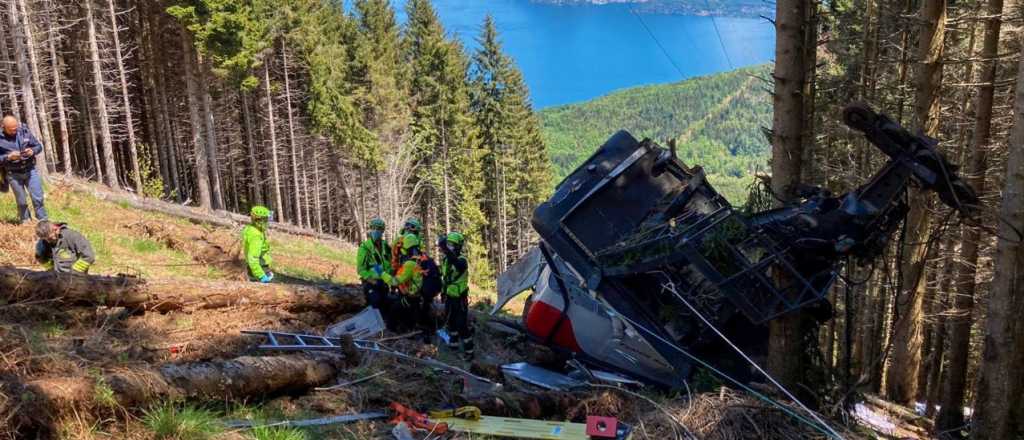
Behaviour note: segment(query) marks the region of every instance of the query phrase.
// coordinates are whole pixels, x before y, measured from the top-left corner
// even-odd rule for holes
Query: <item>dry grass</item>
[[[25,397],[25,383],[39,381],[72,386],[75,378],[100,377],[109,371],[127,372],[156,365],[227,358],[255,353],[255,341],[239,334],[242,329],[273,329],[312,333],[341,318],[313,312],[298,314],[262,307],[235,307],[192,312],[132,314],[125,310],[105,308],[68,308],[51,302],[0,304],[0,440],[20,438],[116,439],[155,439],[157,430],[146,419],[146,408],[119,408],[102,386],[93,389],[88,403],[46,412],[45,402]],[[84,233],[93,243],[100,257],[92,272],[100,274],[128,273],[145,277],[149,283],[174,283],[184,289],[202,288],[196,280],[218,280],[238,278],[237,231],[209,228],[161,215],[141,212],[62,187],[52,187],[47,195],[52,217]],[[425,410],[462,403],[460,377],[381,355],[368,355],[360,365],[340,373],[338,382],[356,380],[384,370],[385,375],[343,389],[282,396],[248,402],[192,402],[219,419],[256,418],[260,420],[300,419],[381,409],[394,400]],[[705,439],[768,438],[814,438],[814,433],[797,425],[781,413],[745,395],[728,391],[685,398],[650,392],[644,394]],[[354,248],[276,233],[271,240],[279,273],[297,282],[355,282]],[[635,439],[669,439],[680,431],[670,419],[648,401],[616,391],[598,390],[571,394],[574,403],[564,412],[541,414],[547,418],[581,422],[589,414],[612,414],[636,425]],[[0,196],[0,265],[34,267],[32,226],[13,226],[13,202]],[[521,338],[488,331],[485,314],[476,313],[478,360],[493,365],[527,359],[537,354]],[[306,438],[357,439],[388,438],[390,426],[381,420],[302,430]],[[469,370],[471,365],[449,351],[408,338],[386,343],[402,352],[438,359]],[[210,433],[209,438],[228,439],[254,438],[251,432],[222,430]],[[477,310],[489,310],[494,293],[473,290]],[[186,408],[181,403],[165,402],[159,407],[169,414]],[[525,294],[506,309],[513,320],[521,309]],[[519,416],[545,411],[540,407],[512,409]],[[506,394],[524,390],[520,384],[505,383]],[[212,247],[224,253],[222,259],[204,252]],[[455,433],[448,438],[470,438]],[[61,392],[80,392],[69,387]]]

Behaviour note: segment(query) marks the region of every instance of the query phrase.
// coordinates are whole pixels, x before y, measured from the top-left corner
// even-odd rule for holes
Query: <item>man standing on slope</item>
[[[446,325],[449,336],[449,348],[461,349],[466,357],[471,358],[474,353],[474,346],[468,320],[468,298],[469,294],[468,277],[468,261],[462,252],[465,241],[465,237],[460,232],[449,232],[438,244],[440,251],[443,255],[440,268],[445,301]]]
[[[36,234],[39,239],[36,245],[35,259],[47,269],[60,273],[73,273],[87,274],[89,269],[95,262],[95,254],[90,243],[82,234],[69,228],[63,223],[54,223],[44,220],[36,224]]]
[[[43,146],[31,133],[26,127],[22,126],[14,116],[8,115],[2,119],[2,135],[0,135],[0,167],[6,175],[6,179],[14,193],[18,209],[19,221],[24,224],[32,218],[28,206],[28,199],[30,195],[37,220],[47,220],[47,214],[44,205],[44,195],[41,177],[36,169],[36,156],[43,152]]]
[[[272,212],[265,206],[252,206],[250,213],[251,223],[242,230],[242,246],[250,280],[268,284],[275,276],[270,270],[271,263],[270,248],[266,233]]]
[[[386,225],[382,219],[374,218],[369,223],[369,229],[368,238],[359,245],[356,262],[358,274],[362,283],[363,291],[368,305],[377,309],[383,311],[389,288],[382,278],[384,274],[391,275],[392,271],[391,264],[391,248],[383,236]]]

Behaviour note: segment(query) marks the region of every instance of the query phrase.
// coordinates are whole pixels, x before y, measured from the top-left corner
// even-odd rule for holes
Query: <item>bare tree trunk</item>
[[[223,192],[221,186],[220,172],[215,122],[211,95],[209,90],[212,79],[209,69],[209,62],[199,57],[198,69],[201,80],[201,94],[205,128],[206,153],[209,177],[211,187],[212,205],[214,209],[224,209]]]
[[[313,187],[314,191],[314,205],[313,209],[315,214],[315,230],[322,233],[323,231],[323,225],[320,187],[321,183],[319,171],[319,161],[320,155],[318,150],[314,148],[313,157],[313,163],[314,183]]]
[[[37,60],[31,15],[25,0],[17,0],[24,28],[25,42],[31,69],[31,80],[36,100],[30,104],[38,106],[37,113],[39,128],[40,139],[44,146],[46,166],[43,167],[50,171],[54,171],[50,169],[54,164],[49,161],[49,157],[57,157],[53,148],[52,129],[50,122],[47,101],[47,97],[42,88],[42,81],[39,75],[40,65]]]
[[[984,328],[985,340],[978,372],[971,439],[1017,439],[1024,431],[1020,412],[1024,365],[1024,322],[1021,318],[1024,314],[1024,235],[1024,172],[1024,138],[1024,57],[1020,57],[1018,65],[1013,127],[1010,136],[1005,185],[997,237],[998,241],[994,267],[994,275],[988,300],[987,320]]]
[[[964,398],[967,385],[967,365],[969,356],[974,299],[977,284],[976,277],[980,243],[983,239],[982,229],[971,225],[964,225],[961,243],[961,256],[958,268],[957,293],[953,301],[955,313],[950,323],[949,373],[942,396],[941,409],[936,420],[936,426],[939,431],[954,429],[964,424],[963,410]],[[994,59],[998,56],[1003,0],[988,0],[987,18],[981,55],[982,63],[976,83],[979,84],[975,107],[974,135],[969,149],[971,156],[967,181],[982,197],[986,189],[986,173],[988,165],[988,151],[991,147],[991,122],[993,113],[994,87],[997,71],[997,63]]]
[[[811,6],[807,0],[778,0],[776,4],[776,42],[774,79],[772,141],[772,190],[787,200],[794,196],[795,185],[799,183],[803,170],[804,100],[802,92],[807,81],[805,44],[808,30],[805,24]],[[789,388],[794,388],[804,379],[805,338],[804,325],[805,317],[800,313],[791,313],[770,322],[770,344],[768,360],[768,369],[779,382]],[[779,279],[784,284],[789,281]]]
[[[138,156],[134,123],[126,69],[120,41],[119,30],[114,0],[107,0],[116,63],[118,68],[125,119],[129,153],[132,170],[132,179],[136,193],[142,195],[143,187]]]
[[[280,176],[277,149],[276,126],[270,82],[269,69],[269,63],[265,63],[264,68],[264,77],[267,99],[268,124],[270,131],[272,167],[273,183],[273,198],[275,208],[279,215],[279,221],[285,221],[282,200]]]
[[[68,126],[64,101],[64,88],[62,80],[60,65],[60,58],[57,56],[55,39],[59,38],[59,34],[53,29],[53,23],[51,23],[50,34],[48,41],[49,54],[51,58],[51,63],[58,115],[59,133],[61,140],[61,148],[64,164],[63,170],[65,175],[70,177],[73,171],[72,164]]]
[[[19,0],[9,0],[9,17],[15,49],[16,63],[18,67],[22,93],[24,100],[25,120],[30,130],[35,134],[42,133],[36,106],[36,99],[32,82],[32,75],[30,71],[30,64],[28,50],[23,32],[27,23],[23,25],[22,21],[28,19],[20,13],[18,6]],[[45,175],[48,169],[46,163],[47,159],[44,154],[36,159],[36,167],[39,173]]]
[[[886,377],[886,397],[900,404],[908,404],[916,397],[923,339],[923,301],[925,285],[923,281],[930,238],[928,234],[931,223],[927,200],[922,194],[912,194],[908,218],[906,244],[903,249],[902,290],[899,296],[900,318],[897,322],[894,338],[892,362],[895,367],[888,369]],[[918,42],[918,54],[920,65],[915,78],[916,93],[915,106],[915,122],[929,136],[937,136],[939,109],[939,90],[941,86],[943,46],[947,8],[945,0],[926,0],[922,3],[920,12],[922,27]]]
[[[282,52],[283,72],[285,88],[285,97],[288,121],[289,137],[289,143],[291,147],[291,161],[292,169],[294,201],[295,209],[295,223],[298,227],[303,225],[303,216],[301,199],[303,194],[300,194],[298,159],[299,147],[296,143],[295,134],[289,74],[288,51],[286,47],[282,47]]]
[[[248,92],[240,91],[241,97],[243,121],[243,128],[245,132],[247,152],[251,178],[250,195],[250,203],[260,204],[264,204],[262,189],[262,179],[256,156],[256,145],[254,139],[254,129],[251,114],[251,105]]]
[[[10,110],[12,114],[21,117],[21,113],[16,90],[14,74],[11,65],[16,63],[11,60],[9,50],[6,41],[2,41],[0,45],[0,56],[2,56],[2,63],[6,82],[8,98],[11,106]],[[7,34],[3,32],[2,23],[0,23],[0,33]],[[15,27],[13,16],[11,22],[12,28]]]
[[[95,21],[92,10],[92,0],[84,0],[85,4],[88,36],[97,109],[100,126],[100,132],[105,175],[105,183],[112,188],[120,188],[114,155],[108,109],[106,100],[99,49],[97,41]]]
[[[191,123],[191,135],[194,148],[196,182],[198,189],[199,204],[201,208],[208,210],[212,208],[209,174],[208,158],[202,135],[203,127],[203,120],[199,113],[199,109],[202,104],[202,99],[199,95],[198,86],[196,78],[196,58],[192,44],[192,37],[183,27],[181,31],[183,60],[186,73],[186,84],[190,119]]]

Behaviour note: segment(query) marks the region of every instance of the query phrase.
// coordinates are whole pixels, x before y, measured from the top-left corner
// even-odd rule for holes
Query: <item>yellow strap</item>
[[[86,260],[79,259],[73,264],[72,269],[76,272],[82,273],[86,273],[91,265]]]
[[[458,407],[460,408],[441,410],[431,411],[427,414],[431,418],[444,418],[457,417],[470,420],[479,420],[482,415],[481,411],[478,407],[470,406]]]

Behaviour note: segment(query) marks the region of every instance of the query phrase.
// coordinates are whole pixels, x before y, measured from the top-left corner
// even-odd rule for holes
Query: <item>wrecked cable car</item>
[[[752,372],[737,352],[741,351],[759,362],[767,355],[769,321],[800,309],[811,310],[824,320],[832,316],[826,296],[846,261],[852,257],[868,263],[881,255],[908,212],[907,190],[912,185],[938,194],[941,201],[965,216],[973,216],[979,202],[975,193],[937,149],[936,139],[912,134],[891,119],[857,103],[843,110],[844,122],[889,157],[885,165],[861,187],[836,197],[821,188],[802,188],[799,201],[763,212],[741,213],[711,186],[700,166],[689,168],[676,157],[673,149],[662,148],[648,139],[638,141],[626,131],[618,132],[557,186],[553,195],[533,212],[532,224],[540,238],[539,244],[499,276],[496,312],[521,292],[532,291],[523,312],[523,326],[530,338],[596,368],[620,373],[659,386],[678,389],[704,360],[750,380]]]

